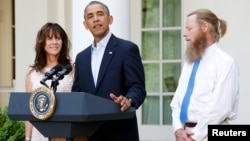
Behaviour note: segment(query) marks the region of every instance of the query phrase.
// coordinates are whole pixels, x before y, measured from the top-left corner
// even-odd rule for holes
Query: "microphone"
[[[55,82],[64,78],[64,75],[66,75],[70,72],[72,71],[72,67],[71,64],[69,64],[67,65],[53,77],[52,82]]]
[[[62,68],[60,65],[57,65],[55,66],[49,71],[45,73],[45,77],[39,82],[42,84],[44,84],[45,81],[49,79],[52,79],[53,75],[59,71],[63,69]]]

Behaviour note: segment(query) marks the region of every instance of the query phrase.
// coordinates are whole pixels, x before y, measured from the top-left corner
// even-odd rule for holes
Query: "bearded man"
[[[187,42],[186,55],[186,61],[184,64],[177,89],[170,105],[172,109],[172,124],[175,136],[177,141],[207,141],[208,127],[209,124],[229,124],[229,120],[233,120],[237,117],[239,94],[239,72],[237,64],[233,58],[219,47],[219,39],[225,35],[227,28],[227,24],[225,20],[219,18],[211,11],[207,9],[199,9],[188,14],[186,21],[184,37]]]

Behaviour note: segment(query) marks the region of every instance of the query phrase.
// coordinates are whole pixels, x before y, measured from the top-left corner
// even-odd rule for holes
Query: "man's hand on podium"
[[[111,93],[110,94],[111,99],[112,98],[114,102],[120,104],[121,106],[121,111],[123,112],[130,108],[132,104],[132,101],[131,100],[127,98],[122,95],[121,94],[118,98],[115,94]]]

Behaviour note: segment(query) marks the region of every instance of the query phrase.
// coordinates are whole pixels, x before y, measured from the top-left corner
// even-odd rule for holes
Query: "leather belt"
[[[184,130],[186,127],[191,128],[195,127],[197,124],[197,122],[186,122],[184,125]]]

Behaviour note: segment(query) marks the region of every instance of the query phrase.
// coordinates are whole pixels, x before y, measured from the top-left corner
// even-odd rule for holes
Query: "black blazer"
[[[93,94],[104,98],[111,99],[109,95],[112,93],[116,94],[116,96],[123,95],[127,97],[132,99],[133,105],[136,109],[142,104],[146,96],[145,83],[145,77],[144,70],[141,59],[138,46],[130,41],[124,40],[116,37],[112,34],[108,43],[105,50],[100,68],[96,87],[95,88],[91,67],[91,46],[90,46],[77,54],[75,62],[76,71],[75,74],[75,80],[71,91],[78,92],[84,92]],[[109,121],[105,122],[92,137],[89,138],[89,141],[139,141],[139,136],[136,116],[132,119]]]

